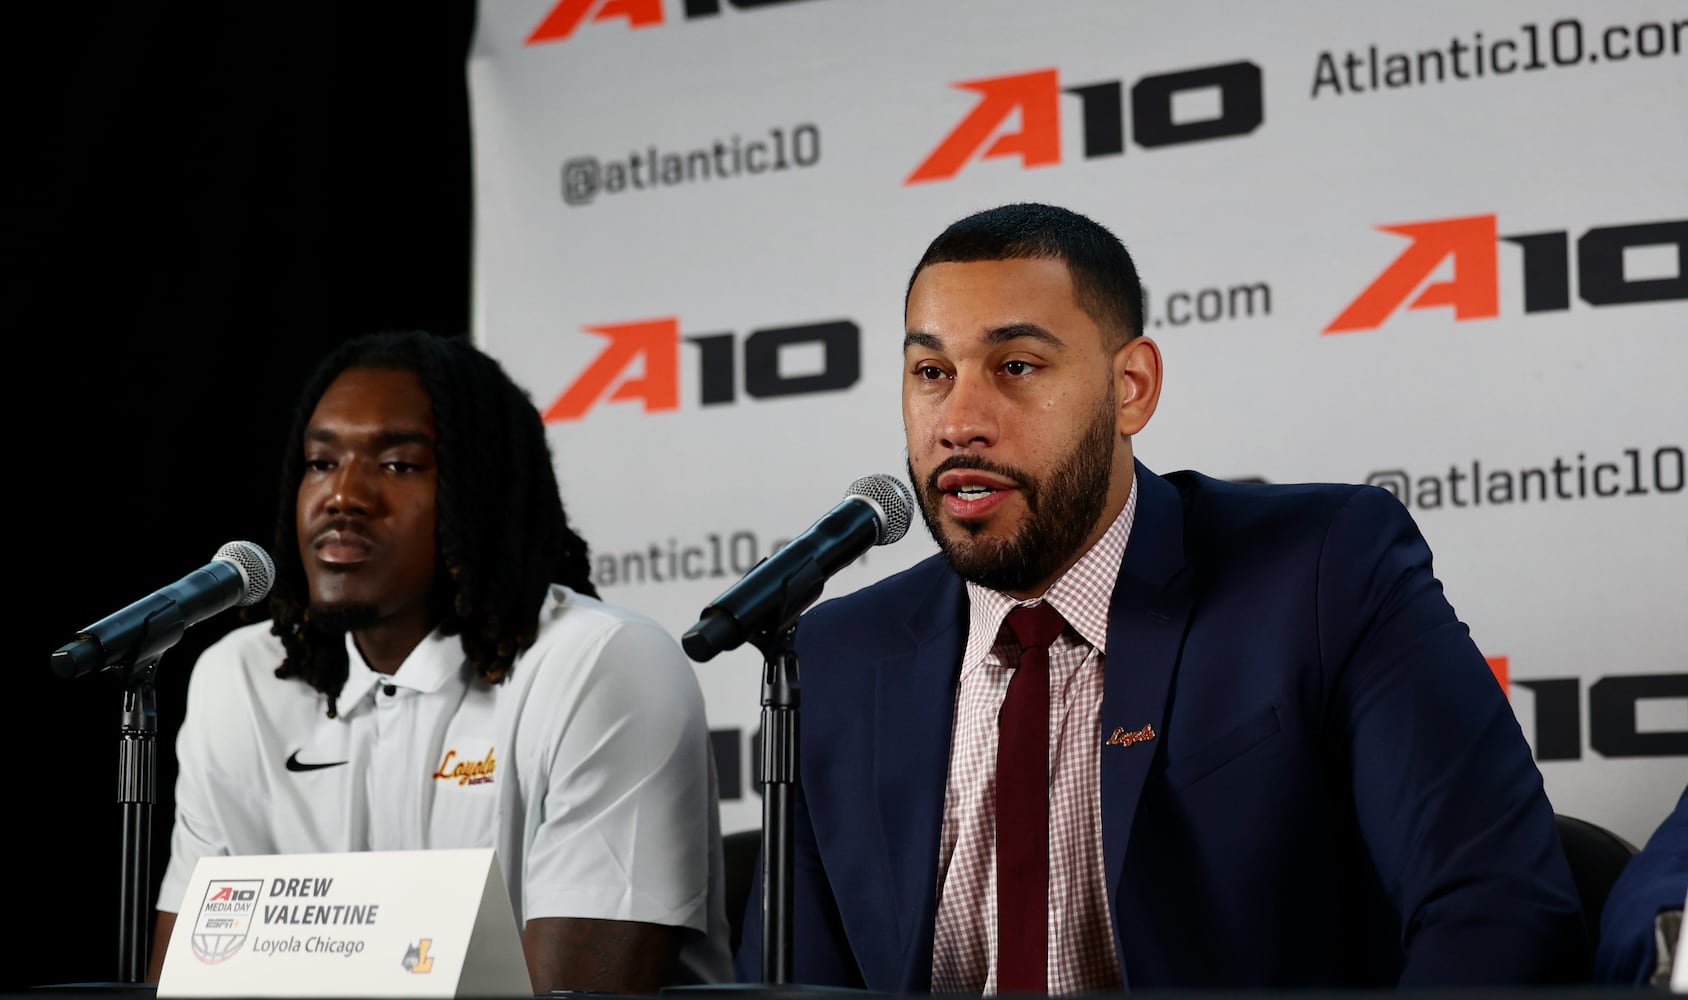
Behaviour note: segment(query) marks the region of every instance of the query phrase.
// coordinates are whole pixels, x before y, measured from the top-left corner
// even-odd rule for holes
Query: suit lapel
[[[896,926],[885,931],[896,943],[897,982],[910,991],[929,987],[936,902],[936,870],[958,673],[967,635],[967,596],[961,580],[946,569],[906,616],[906,646],[878,660],[872,716],[875,721],[873,779],[888,882],[895,895]],[[1104,737],[1121,725],[1134,732],[1151,724],[1158,735],[1164,728],[1170,690],[1193,600],[1185,565],[1182,502],[1176,488],[1137,463],[1138,508],[1111,604],[1101,721]],[[1157,743],[1102,747],[1101,762],[1104,853],[1110,899],[1117,899],[1128,834]]]
[[[885,929],[896,936],[898,979],[908,989],[925,990],[930,984],[932,939],[936,902],[936,873],[957,679],[966,636],[967,604],[962,582],[946,569],[907,618],[905,653],[879,661],[873,717],[880,722],[875,742],[874,779],[889,875],[896,902],[896,927]]]
[[[1157,735],[1164,731],[1170,686],[1176,669],[1193,600],[1185,564],[1182,502],[1177,489],[1138,463],[1136,467],[1138,495],[1135,517],[1110,608],[1101,721],[1104,740],[1119,726],[1133,733],[1150,724]],[[1110,900],[1117,902],[1127,843],[1144,782],[1158,745],[1154,740],[1125,745],[1103,745],[1101,756],[1101,805],[1105,862]],[[1121,950],[1120,963],[1129,989],[1129,973]]]

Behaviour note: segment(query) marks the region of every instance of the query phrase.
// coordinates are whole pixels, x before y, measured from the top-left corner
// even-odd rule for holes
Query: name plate
[[[158,997],[466,997],[533,997],[520,936],[493,848],[478,849],[223,857],[205,857],[196,866],[174,926],[157,990]]]

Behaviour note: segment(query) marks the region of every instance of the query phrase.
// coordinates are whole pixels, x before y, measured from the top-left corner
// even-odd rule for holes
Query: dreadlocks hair
[[[384,368],[416,372],[431,402],[437,437],[436,535],[438,556],[432,592],[433,616],[444,635],[459,635],[475,675],[492,684],[508,677],[516,657],[536,640],[539,611],[553,581],[595,598],[586,542],[570,528],[562,504],[541,417],[529,397],[494,360],[465,339],[404,330],[369,334],[344,342],[318,365],[305,384],[285,451],[275,534],[278,572],[270,594],[271,631],[281,639],[286,654],[275,675],[303,680],[328,698],[328,717],[337,717],[337,700],[348,675],[344,622],[314,622],[299,549],[296,510],[303,473],[305,431],[320,398],[339,375],[349,368]]]
[[[1112,232],[1084,215],[1051,205],[1023,201],[980,211],[955,222],[932,241],[910,276],[904,302],[921,270],[932,264],[1024,259],[1054,259],[1064,262],[1070,275],[1077,304],[1101,329],[1115,349],[1142,333],[1144,308],[1141,283],[1130,253]]]

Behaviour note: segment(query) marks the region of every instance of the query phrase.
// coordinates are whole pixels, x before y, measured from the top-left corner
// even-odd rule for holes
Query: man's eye
[[[945,377],[943,370],[935,366],[928,365],[918,367],[915,371],[917,377],[926,380],[937,380]]]
[[[1021,360],[1013,360],[1005,363],[1003,367],[1004,371],[1011,375],[1017,376],[1026,374],[1034,370],[1034,367],[1028,362]]]

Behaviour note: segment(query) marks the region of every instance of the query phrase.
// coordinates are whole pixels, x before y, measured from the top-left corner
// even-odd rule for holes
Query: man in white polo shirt
[[[160,890],[151,976],[156,981],[185,887],[200,856],[495,847],[515,911],[534,991],[571,988],[650,994],[667,985],[721,981],[729,975],[717,799],[702,697],[691,663],[660,625],[596,599],[583,541],[566,522],[539,413],[495,361],[461,339],[406,332],[349,341],[323,363],[306,388],[284,466],[270,621],[237,628],[207,650],[194,668],[177,748],[179,767],[170,860]]]

